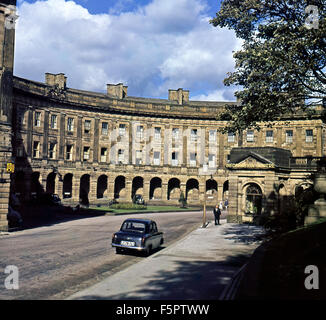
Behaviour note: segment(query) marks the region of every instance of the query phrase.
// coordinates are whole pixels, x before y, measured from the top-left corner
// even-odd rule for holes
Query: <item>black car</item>
[[[133,203],[136,204],[141,205],[145,205],[145,202],[142,195],[137,194],[135,195],[134,195],[133,199]]]
[[[113,234],[112,241],[112,247],[115,247],[118,254],[125,250],[132,250],[141,251],[148,255],[149,255],[151,251],[160,247],[164,243],[163,232],[159,232],[155,221],[147,219],[128,219],[123,222],[119,232]]]

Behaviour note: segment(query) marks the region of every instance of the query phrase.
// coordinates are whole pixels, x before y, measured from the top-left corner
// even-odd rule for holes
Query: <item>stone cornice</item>
[[[187,119],[195,119],[216,120],[216,115],[224,108],[225,102],[214,102],[190,101],[181,105],[174,101],[160,99],[129,97],[119,99],[113,98],[105,94],[66,88],[68,89],[61,89],[38,82],[16,77],[14,77],[14,94],[17,99],[24,99],[24,97],[48,102],[54,105],[75,108],[80,108],[84,110],[128,114],[145,116],[164,117],[171,117]]]

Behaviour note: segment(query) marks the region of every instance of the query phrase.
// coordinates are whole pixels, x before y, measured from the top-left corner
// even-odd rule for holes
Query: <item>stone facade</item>
[[[9,196],[11,177],[11,173],[7,171],[7,164],[13,162],[12,155],[12,99],[13,95],[12,91],[13,71],[14,43],[15,31],[8,24],[8,16],[11,14],[10,7],[15,5],[15,1],[5,1],[1,0],[0,5],[0,169],[0,231],[8,229],[7,216],[9,205]]]
[[[0,185],[0,224],[5,229],[8,206],[9,189],[24,201],[41,192],[57,193],[68,204],[74,205],[87,199],[91,204],[106,203],[111,199],[118,198],[120,202],[130,202],[134,194],[142,194],[147,203],[168,204],[177,204],[182,191],[190,205],[202,205],[207,193],[207,205],[213,205],[222,200],[229,199],[229,219],[241,221],[253,219],[244,211],[244,189],[251,183],[256,183],[263,194],[271,193],[274,185],[284,180],[282,192],[289,195],[293,193],[295,186],[306,181],[309,168],[305,166],[296,166],[296,161],[304,163],[309,157],[321,157],[325,155],[326,127],[318,116],[308,120],[303,113],[278,121],[272,128],[263,123],[260,131],[248,130],[239,134],[222,134],[219,130],[225,126],[226,122],[216,120],[216,116],[225,106],[226,102],[206,102],[189,100],[189,91],[183,89],[169,90],[167,99],[151,99],[128,96],[127,87],[122,84],[107,84],[107,93],[96,93],[69,88],[66,77],[63,73],[57,74],[45,73],[45,83],[37,82],[12,76],[14,31],[5,35],[8,39],[4,52],[11,57],[1,69],[1,88],[2,109],[9,111],[5,116],[1,113],[1,138],[4,142],[0,154],[1,168],[11,159],[15,164],[15,172],[11,176],[2,169],[4,182]],[[285,149],[289,151],[288,164],[280,166],[255,153],[242,161],[232,161],[231,150],[238,147],[245,148],[257,147]],[[274,213],[278,210],[274,200],[263,201],[264,210]],[[0,35],[4,48],[4,36]]]

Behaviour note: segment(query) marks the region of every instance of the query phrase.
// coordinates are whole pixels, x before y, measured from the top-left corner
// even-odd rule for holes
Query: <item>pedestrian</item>
[[[215,220],[215,225],[220,225],[220,220],[221,210],[220,210],[218,205],[217,204],[213,211]]]
[[[223,203],[224,202],[220,201],[219,208],[222,212],[223,209]]]
[[[227,211],[228,207],[228,199],[226,199],[224,204]]]

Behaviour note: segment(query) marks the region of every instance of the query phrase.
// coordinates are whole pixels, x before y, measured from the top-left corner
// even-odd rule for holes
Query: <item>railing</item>
[[[317,171],[318,166],[318,162],[324,158],[322,157],[312,157],[309,156],[305,157],[291,157],[290,160],[290,168],[296,169],[294,168],[303,169],[316,169]]]

